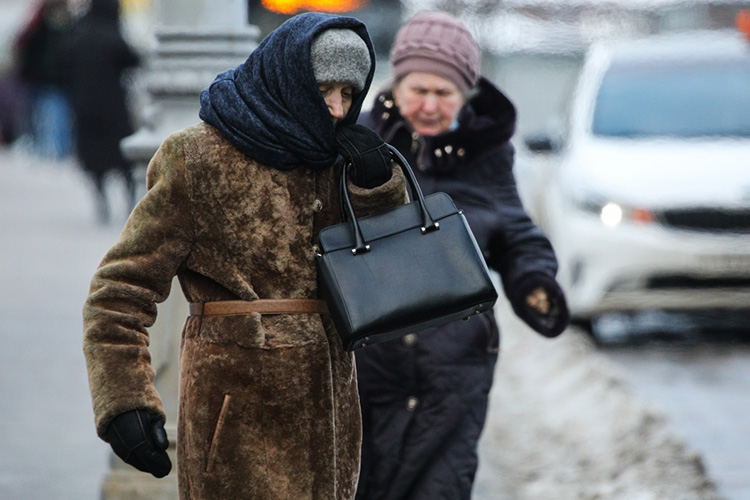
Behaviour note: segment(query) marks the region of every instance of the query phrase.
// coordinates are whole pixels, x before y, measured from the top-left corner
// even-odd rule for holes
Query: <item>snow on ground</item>
[[[497,313],[503,332],[501,356],[493,389],[489,421],[480,448],[481,463],[475,493],[475,499],[540,500],[571,499],[584,500],[719,500],[715,486],[704,470],[700,456],[679,439],[664,416],[634,396],[623,376],[582,332],[572,328],[555,340],[546,339],[533,332],[514,317],[506,302],[497,306]],[[492,477],[495,469],[503,472],[504,497],[498,497]]]

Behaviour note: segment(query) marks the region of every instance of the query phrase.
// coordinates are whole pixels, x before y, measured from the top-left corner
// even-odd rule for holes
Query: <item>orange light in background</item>
[[[746,39],[750,40],[750,10],[740,10],[737,14],[736,19],[736,23],[737,27],[744,35]]]
[[[654,218],[653,214],[648,210],[640,208],[633,209],[631,214],[631,218],[634,222],[641,223],[649,223],[653,222]]]
[[[355,11],[364,8],[369,2],[369,0],[262,0],[261,3],[266,9],[283,14],[295,14],[300,11],[304,10],[308,11],[335,12],[346,12]]]

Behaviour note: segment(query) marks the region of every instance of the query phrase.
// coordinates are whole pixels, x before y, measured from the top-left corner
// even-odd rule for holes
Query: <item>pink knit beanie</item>
[[[424,11],[417,14],[404,24],[398,32],[390,53],[394,79],[397,80],[411,72],[423,72],[432,73],[452,81],[464,92],[475,86],[479,77],[480,53],[479,46],[463,23],[448,13]]]

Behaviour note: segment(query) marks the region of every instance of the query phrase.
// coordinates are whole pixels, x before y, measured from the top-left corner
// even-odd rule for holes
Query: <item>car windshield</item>
[[[749,60],[705,61],[698,63],[673,63],[663,62],[651,65],[613,64],[604,76],[596,102],[593,120],[593,133],[598,136],[621,137],[750,137],[750,61]]]

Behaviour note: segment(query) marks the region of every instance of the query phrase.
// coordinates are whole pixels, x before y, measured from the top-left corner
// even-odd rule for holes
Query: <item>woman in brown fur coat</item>
[[[339,222],[338,179],[341,161],[336,149],[336,130],[355,124],[374,71],[374,53],[365,26],[355,19],[311,13],[294,17],[268,36],[243,64],[220,75],[201,95],[201,123],[170,135],[153,158],[148,171],[148,192],[136,207],[115,246],[107,253],[94,277],[84,309],[84,345],[98,433],[123,460],[160,478],[170,471],[162,404],[154,387],[147,328],[155,322],[156,304],[167,298],[173,276],[177,275],[192,309],[182,334],[177,458],[180,500],[223,499],[343,500],[353,498],[359,467],[361,424],[352,354],[345,352],[327,315],[320,313],[314,259],[317,235],[322,228]],[[349,185],[359,213],[368,213],[404,202],[404,176],[397,168],[366,186]]]

